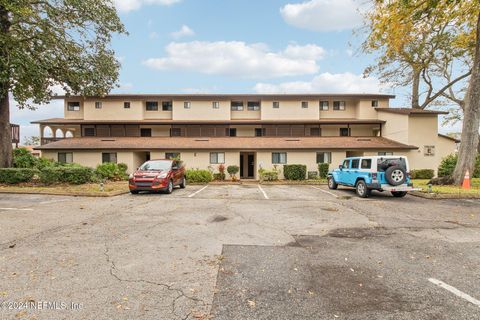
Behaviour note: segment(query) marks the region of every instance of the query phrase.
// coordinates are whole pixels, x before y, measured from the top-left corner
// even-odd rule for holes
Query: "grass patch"
[[[471,181],[471,190],[465,190],[458,186],[442,186],[432,185],[432,193],[445,194],[471,194],[480,195],[480,178],[473,178]],[[412,180],[414,187],[418,187],[422,188],[422,192],[428,192],[428,179],[414,179]]]
[[[83,196],[87,195],[98,196],[105,196],[118,194],[128,191],[128,183],[125,181],[120,181],[116,182],[108,182],[104,184],[104,191],[101,191],[99,183],[90,183],[78,185],[64,184],[42,185],[27,183],[12,185],[0,185],[0,192],[17,193],[31,193],[65,195],[78,195]]]

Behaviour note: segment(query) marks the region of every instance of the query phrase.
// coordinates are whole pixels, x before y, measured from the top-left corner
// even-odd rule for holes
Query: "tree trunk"
[[[5,167],[10,167],[12,163],[12,144],[11,129],[9,119],[9,104],[8,93],[0,98],[0,168]]]
[[[475,164],[476,153],[479,143],[480,111],[480,13],[478,17],[476,29],[476,46],[472,73],[467,93],[465,97],[465,106],[461,139],[458,155],[458,160],[453,175],[455,184],[460,185],[464,178],[467,169],[472,177]]]
[[[419,103],[419,98],[420,78],[420,72],[415,69],[414,68],[413,74],[412,93],[411,102],[412,108],[420,108]]]

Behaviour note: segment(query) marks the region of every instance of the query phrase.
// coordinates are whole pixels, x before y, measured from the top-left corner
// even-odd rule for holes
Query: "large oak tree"
[[[110,46],[112,34],[126,32],[118,16],[111,0],[0,0],[0,167],[11,166],[12,156],[11,132],[9,119],[10,111],[9,98],[12,97],[18,104],[18,108],[33,108],[34,104],[48,103],[54,95],[52,88],[59,85],[67,94],[94,95],[105,95],[114,87],[118,78],[119,65]]]

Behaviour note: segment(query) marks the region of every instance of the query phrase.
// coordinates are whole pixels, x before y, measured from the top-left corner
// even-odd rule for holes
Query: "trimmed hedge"
[[[126,171],[128,167],[126,164],[122,163],[117,164],[112,162],[108,162],[106,163],[100,164],[96,167],[95,174],[101,179],[106,179],[116,181],[126,180],[128,177],[128,173],[127,175]]]
[[[59,183],[82,184],[90,182],[95,181],[95,176],[93,168],[83,167],[54,167],[52,168],[44,168],[39,174],[40,182],[47,184]]]
[[[438,176],[441,177],[451,176],[453,173],[457,162],[458,156],[455,154],[451,154],[443,158],[438,168]],[[478,154],[476,158],[474,173],[471,173],[471,177],[476,178],[480,178],[480,154]]]
[[[185,175],[188,182],[192,183],[207,183],[212,181],[213,179],[212,173],[208,170],[196,169],[187,169]]]
[[[37,169],[27,168],[0,168],[0,183],[11,184],[15,184],[19,183],[30,182],[36,174],[40,173]]]
[[[327,163],[320,163],[318,164],[319,176],[320,178],[325,179],[327,177],[329,170],[329,164]]]
[[[306,165],[294,164],[290,165],[285,165],[283,166],[284,174],[285,179],[290,180],[304,180],[306,179],[307,169]]]
[[[279,172],[276,170],[266,170],[261,168],[261,169],[258,170],[259,176],[260,181],[277,181]]]
[[[311,180],[317,180],[318,178],[318,172],[316,171],[308,171],[307,176],[308,179]]]
[[[432,179],[434,176],[434,170],[432,169],[418,169],[414,170],[410,170],[410,175],[412,179]]]

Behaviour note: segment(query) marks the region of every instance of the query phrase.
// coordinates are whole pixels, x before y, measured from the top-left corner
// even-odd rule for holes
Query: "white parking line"
[[[54,203],[67,201],[69,199],[56,199],[58,200],[55,200],[43,201],[38,204],[49,204]]]
[[[476,305],[480,307],[480,301],[461,291],[439,280],[432,278],[427,279],[432,283],[442,288],[447,290],[456,295],[466,300],[471,303]]]
[[[312,186],[312,188],[314,188],[318,190],[320,190],[320,191],[335,197],[336,198],[337,198],[339,197],[331,192],[327,191],[315,186]]]
[[[33,209],[29,208],[0,208],[0,210],[9,210],[24,211],[33,211]]]
[[[263,195],[265,199],[269,199],[269,198],[266,193],[260,185],[258,185],[258,187],[263,194]]]
[[[187,196],[190,198],[194,196],[200,192],[208,187],[208,185],[207,185],[202,188]]]

